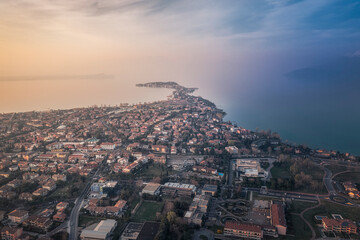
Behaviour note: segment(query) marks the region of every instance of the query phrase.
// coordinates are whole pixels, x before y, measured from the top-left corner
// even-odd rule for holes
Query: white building
[[[160,191],[161,185],[157,183],[148,183],[144,188],[142,191],[142,194],[147,193],[145,194],[155,195],[159,195],[160,193]]]
[[[103,220],[98,223],[91,225],[83,230],[81,233],[80,238],[83,240],[95,240],[99,239],[107,240],[112,238],[110,236],[112,232],[113,232],[117,225],[116,221],[112,219],[105,219],[107,220]]]

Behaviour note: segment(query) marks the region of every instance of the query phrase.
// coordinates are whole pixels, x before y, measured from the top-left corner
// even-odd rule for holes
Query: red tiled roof
[[[356,224],[350,220],[346,219],[335,219],[323,218],[322,220],[324,224],[328,227],[340,227],[340,226],[344,228],[356,228]]]
[[[240,223],[232,221],[227,221],[225,224],[225,228],[239,230],[244,231],[248,231],[261,233],[261,226],[255,224],[245,223]]]
[[[271,209],[272,224],[275,226],[277,225],[286,226],[286,222],[284,208],[282,205],[278,204],[272,204]]]

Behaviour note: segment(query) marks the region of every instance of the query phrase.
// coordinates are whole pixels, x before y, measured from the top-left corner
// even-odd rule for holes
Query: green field
[[[360,184],[360,172],[351,172],[349,173],[344,173],[337,175],[334,179],[334,180],[342,182],[348,181],[352,181],[354,183]]]
[[[156,213],[162,211],[163,203],[161,202],[154,202],[144,201],[136,212],[132,218],[132,220],[139,221],[151,221],[156,220]]]
[[[174,170],[172,170],[163,165],[161,165],[154,163],[155,164],[150,164],[143,166],[140,170],[135,173],[135,175],[139,176],[139,175],[144,179],[145,178],[151,179],[155,177],[158,177],[172,175],[174,172]]]
[[[334,176],[334,174],[348,170],[349,170],[348,167],[339,165],[325,165],[325,167],[329,169],[333,174]]]
[[[288,164],[280,166],[273,166],[270,171],[273,178],[291,178],[292,175],[291,175]]]
[[[296,201],[293,201],[290,207],[290,212],[293,213],[301,213],[304,209],[315,206],[316,205],[318,204],[315,202]]]
[[[289,217],[290,223],[288,227],[287,236],[285,237],[280,237],[280,239],[291,239],[298,240],[307,239],[311,239],[311,232],[309,228],[306,224],[300,217],[299,215],[290,214]]]

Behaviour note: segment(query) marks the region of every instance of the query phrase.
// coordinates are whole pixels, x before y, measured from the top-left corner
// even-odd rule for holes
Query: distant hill
[[[300,81],[312,83],[326,83],[330,84],[345,83],[360,83],[360,56],[354,56],[352,57],[343,57],[337,60],[323,65],[312,67],[299,69],[285,74],[288,78]]]

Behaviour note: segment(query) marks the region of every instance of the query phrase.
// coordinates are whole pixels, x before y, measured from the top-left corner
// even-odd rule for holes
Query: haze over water
[[[0,112],[9,112],[68,108],[107,104],[114,105],[125,102],[133,103],[164,99],[171,92],[166,89],[154,89],[136,88],[134,84],[155,81],[174,81],[189,87],[199,87],[198,94],[214,102],[228,113],[227,120],[235,121],[241,126],[251,129],[271,129],[279,133],[283,138],[296,143],[360,154],[360,111],[357,105],[360,101],[360,6],[359,0],[280,0],[231,0],[227,1],[183,0],[179,1],[157,0],[152,1],[132,0],[111,0],[107,1],[85,0],[72,1],[68,0],[26,0],[0,1]],[[96,73],[103,73],[113,78],[100,78]]]

